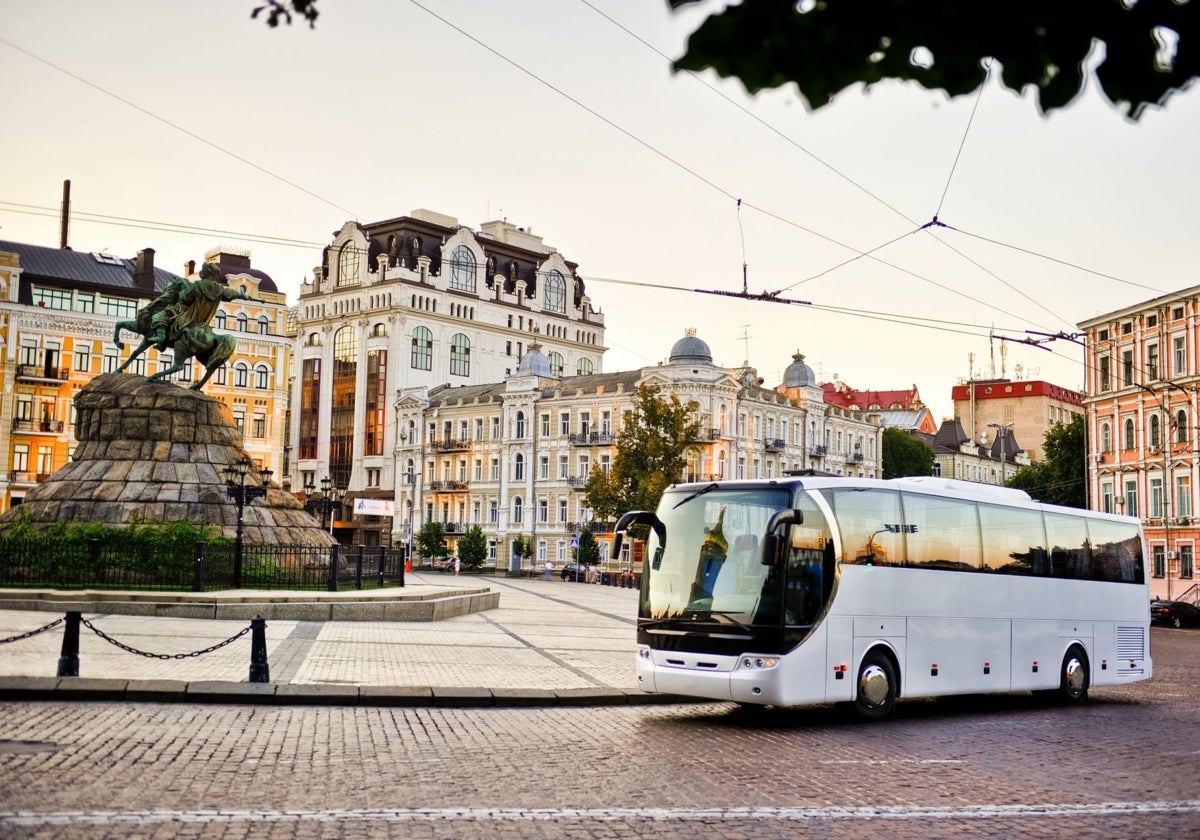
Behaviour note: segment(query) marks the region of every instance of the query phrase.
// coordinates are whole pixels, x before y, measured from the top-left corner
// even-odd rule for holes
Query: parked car
[[[572,562],[565,565],[561,572],[561,579],[565,581],[588,582],[588,568],[586,564],[576,563]]]
[[[1173,601],[1160,600],[1150,602],[1150,614],[1151,624],[1167,625],[1177,628],[1185,626],[1200,627],[1200,606],[1184,601]]]
[[[434,569],[442,572],[453,573],[455,570],[455,566],[456,558],[452,556],[438,559],[434,561]]]

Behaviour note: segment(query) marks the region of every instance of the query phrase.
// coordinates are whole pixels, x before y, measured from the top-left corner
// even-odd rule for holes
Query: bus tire
[[[1065,654],[1060,672],[1060,684],[1056,694],[1059,702],[1066,706],[1074,706],[1083,703],[1087,698],[1090,674],[1086,654],[1080,646],[1072,645]]]
[[[895,669],[889,657],[877,650],[872,650],[864,658],[859,668],[857,682],[857,695],[852,707],[860,719],[868,721],[876,721],[885,718],[893,709],[897,692],[897,682]]]

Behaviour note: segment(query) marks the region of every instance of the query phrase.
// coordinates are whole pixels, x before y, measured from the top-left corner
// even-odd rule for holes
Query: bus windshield
[[[778,569],[769,557],[765,565],[762,549],[768,521],[776,512],[797,506],[790,488],[776,485],[749,487],[710,485],[697,491],[695,487],[672,489],[663,496],[656,515],[664,526],[663,537],[651,532],[647,547],[646,584],[642,589],[639,616],[647,620],[705,620],[734,625],[780,625],[783,576],[800,573],[792,567],[792,555],[801,560],[806,552],[820,558],[829,542],[826,521],[804,492],[798,493],[806,521],[779,535],[792,544],[787,563]]]

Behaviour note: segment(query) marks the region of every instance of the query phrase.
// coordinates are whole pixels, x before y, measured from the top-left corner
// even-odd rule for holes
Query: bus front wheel
[[[1078,645],[1070,647],[1064,657],[1060,674],[1060,684],[1057,694],[1058,700],[1064,705],[1072,706],[1081,704],[1086,700],[1089,686],[1089,672],[1086,655]]]
[[[878,651],[871,651],[863,660],[859,669],[857,683],[857,696],[854,702],[855,712],[861,719],[871,721],[882,719],[890,713],[895,704],[897,683],[895,670],[889,658]]]

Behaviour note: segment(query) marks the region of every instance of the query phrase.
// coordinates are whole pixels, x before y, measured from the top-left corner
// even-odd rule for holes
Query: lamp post
[[[259,470],[260,486],[246,485],[246,478],[253,464],[247,459],[243,458],[225,468],[225,472],[227,495],[237,504],[237,516],[234,561],[234,588],[241,588],[242,582],[243,548],[243,519],[245,506],[255,499],[264,497],[273,471],[268,469]]]
[[[413,555],[414,527],[414,512],[416,497],[416,486],[417,474],[411,467],[405,475],[407,481],[410,486],[410,496],[408,508],[407,549],[407,553],[406,560],[411,564]]]
[[[1007,451],[1006,439],[1008,431],[1012,429],[1013,423],[1011,422],[1002,424],[996,423],[987,423],[988,427],[997,429],[997,436],[999,440],[999,445],[1001,460],[1001,479],[1000,483],[1003,487],[1006,482],[1006,473]]]
[[[343,488],[335,488],[331,479],[327,476],[320,481],[320,498],[315,498],[318,489],[311,482],[304,487],[309,502],[317,507],[321,512],[321,526],[324,530],[328,519],[328,531],[332,536],[334,523],[331,512],[339,505],[339,500],[347,491]]]

